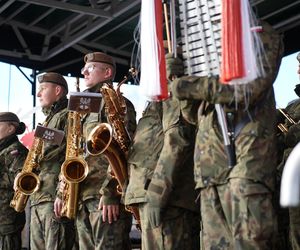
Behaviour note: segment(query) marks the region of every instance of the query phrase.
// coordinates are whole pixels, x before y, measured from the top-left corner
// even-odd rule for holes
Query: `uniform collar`
[[[6,148],[13,143],[17,141],[18,141],[18,137],[14,134],[9,136],[8,136],[0,140],[0,151],[1,151],[5,148]]]
[[[96,85],[92,87],[85,90],[84,92],[99,93],[100,93],[100,89],[101,89],[104,83],[112,84],[111,80],[105,80],[105,81],[97,83]]]
[[[42,111],[43,112],[46,117],[47,115],[47,120],[49,120],[52,116],[68,106],[68,100],[66,96],[64,96],[56,102],[52,104],[53,105],[49,108],[43,108]]]

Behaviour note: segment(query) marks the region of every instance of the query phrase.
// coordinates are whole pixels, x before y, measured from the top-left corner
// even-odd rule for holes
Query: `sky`
[[[41,112],[39,107],[33,108],[33,97],[31,93],[31,84],[19,70],[16,66],[0,62],[1,85],[0,94],[0,112],[9,111],[16,113],[19,117],[28,127],[28,131],[31,131],[33,127],[32,118],[33,112],[36,112],[36,121],[42,123],[45,118]],[[299,75],[297,73],[299,63],[296,58],[298,52],[283,58],[277,79],[274,84],[274,88],[277,108],[285,108],[289,102],[297,98],[296,94],[294,92],[294,88],[296,84],[300,83]],[[121,86],[121,90],[128,99],[131,100],[135,107],[137,112],[137,119],[140,118],[145,107],[146,99],[141,93],[139,86],[125,84]],[[66,77],[70,92],[75,91],[75,78],[71,77]],[[26,68],[21,68],[24,73],[29,77],[33,70]],[[84,85],[82,77],[80,81],[81,90],[84,90]],[[38,98],[35,102],[39,105]]]

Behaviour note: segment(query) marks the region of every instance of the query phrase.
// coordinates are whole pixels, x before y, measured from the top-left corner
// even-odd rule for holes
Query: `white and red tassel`
[[[222,60],[221,65],[221,69],[220,82],[227,84],[238,84],[250,82],[263,75],[263,69],[260,62],[261,58],[261,50],[257,30],[253,31],[251,26],[253,26],[255,20],[248,0],[223,0],[222,3],[222,52],[221,56]]]
[[[167,81],[166,72],[165,57],[165,53],[163,45],[163,21],[162,0],[142,0],[141,9],[141,31],[140,29],[141,37],[140,41],[141,45],[141,72],[140,85],[142,92],[148,99],[155,100],[162,100],[168,97]]]

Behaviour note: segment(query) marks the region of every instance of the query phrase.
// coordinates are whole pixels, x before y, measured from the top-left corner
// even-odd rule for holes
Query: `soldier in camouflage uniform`
[[[246,85],[226,85],[220,83],[218,76],[199,77],[195,76],[185,76],[174,80],[172,84],[173,94],[181,100],[186,99],[194,99],[208,102],[203,111],[199,111],[194,161],[194,171],[196,187],[200,192],[201,232],[201,249],[264,249],[268,250],[273,249],[273,242],[277,232],[276,218],[273,203],[273,195],[275,178],[276,160],[276,139],[275,135],[276,123],[275,100],[272,86],[278,71],[282,54],[282,40],[280,35],[274,31],[270,25],[264,24],[263,29],[259,34],[263,42],[265,53],[263,60],[265,75]],[[234,140],[236,163],[234,167],[229,167],[222,136],[213,104],[219,104],[223,105],[226,115],[230,118]]]
[[[0,200],[0,250],[21,250],[22,245],[21,242],[21,232],[25,224],[25,212],[18,213],[10,206],[10,202],[14,194],[14,180],[18,172],[20,172],[23,166],[28,151],[26,147],[21,144],[17,136],[25,131],[25,124],[19,121],[19,118],[14,113],[8,112],[1,112],[0,115],[0,189],[1,193]]]
[[[37,250],[44,249],[51,250],[72,249],[74,242],[74,229],[73,222],[65,218],[61,219],[56,217],[54,213],[54,201],[56,197],[56,192],[61,165],[65,161],[66,139],[65,137],[60,146],[44,142],[44,146],[41,158],[39,164],[39,176],[41,184],[39,190],[30,196],[31,206],[30,241],[31,250]],[[67,108],[68,100],[66,96],[68,92],[68,86],[66,81],[62,75],[52,72],[39,76],[39,89],[37,95],[46,117],[44,125],[50,128],[61,130],[67,133],[67,116],[68,112]]]
[[[299,98],[286,105],[288,106],[283,110],[295,123],[295,125],[289,121],[279,112],[279,122],[277,123],[281,123],[289,130],[285,133],[280,132],[278,138],[279,152],[280,152],[279,157],[280,162],[277,168],[279,176],[278,181],[278,185],[280,188],[281,175],[285,165],[287,159],[293,149],[297,144],[300,140],[300,98]],[[287,247],[294,249],[300,249],[300,207],[292,207],[287,209],[282,207],[279,211],[281,212],[280,217],[280,227],[285,229],[289,228],[289,242],[285,244],[285,249],[289,249]],[[297,84],[294,91],[300,97],[300,84]],[[300,76],[300,65],[299,63],[298,73]],[[300,52],[297,57],[300,63]],[[288,240],[288,236],[283,239],[287,242]],[[287,223],[287,219],[289,216],[289,223]],[[287,234],[282,234],[285,236]]]
[[[125,250],[131,248],[129,235],[132,223],[132,215],[124,210],[124,205],[120,204],[120,195],[116,193],[116,182],[108,172],[108,162],[103,155],[95,156],[87,154],[85,159],[89,167],[89,172],[87,177],[80,185],[78,211],[76,219],[76,225],[79,241],[79,245],[80,249],[92,250],[90,249]],[[100,89],[104,83],[112,83],[115,74],[116,66],[112,57],[100,52],[96,52],[85,55],[84,59],[85,65],[82,70],[85,80],[86,92],[100,93]],[[93,128],[102,122],[108,122],[104,108],[105,104],[102,98],[101,103],[101,109],[99,113],[91,113],[83,117],[83,136],[86,141],[88,136]],[[136,115],[134,107],[130,101],[126,99],[127,108],[126,125],[131,136],[134,132],[136,127]]]
[[[193,180],[193,156],[196,128],[195,126],[198,103],[194,101],[179,101],[171,96],[167,100],[160,102],[150,102],[144,112],[142,117],[139,121],[133,143],[129,155],[128,162],[130,170],[130,177],[129,184],[126,190],[125,201],[125,205],[138,205],[141,219],[142,239],[142,249],[146,250],[159,249],[199,249],[199,209],[195,201],[196,199],[195,184]],[[167,71],[168,75],[182,75],[184,70],[181,62],[178,67]],[[168,55],[168,60],[175,61],[174,65],[178,62]]]

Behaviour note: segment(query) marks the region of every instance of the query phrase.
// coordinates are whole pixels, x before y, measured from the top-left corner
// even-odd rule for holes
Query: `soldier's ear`
[[[7,124],[9,125],[8,128],[8,133],[11,134],[15,133],[16,129],[16,127],[12,124]]]
[[[64,90],[62,86],[58,85],[56,85],[55,90],[56,96],[58,96],[62,95],[62,94]]]
[[[111,79],[113,76],[113,71],[111,67],[106,67],[105,70],[105,78],[107,79]]]

